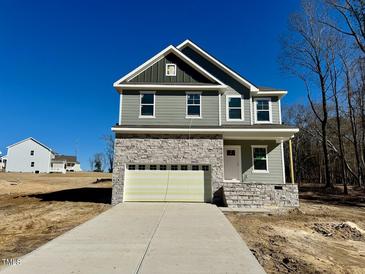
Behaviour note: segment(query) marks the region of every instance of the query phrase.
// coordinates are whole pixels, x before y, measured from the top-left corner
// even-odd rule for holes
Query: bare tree
[[[357,45],[360,50],[365,54],[365,0],[326,0],[326,2],[339,16],[342,20],[342,22],[336,24],[328,21],[329,20],[323,20],[322,23],[328,26],[345,35],[353,38]],[[333,21],[338,21],[337,19]]]
[[[327,132],[328,114],[328,109],[327,102],[329,97],[328,93],[330,86],[330,67],[332,66],[331,53],[336,46],[337,39],[334,33],[333,29],[320,23],[320,21],[326,21],[326,12],[322,6],[313,1],[302,1],[302,12],[293,14],[290,19],[290,34],[283,41],[283,53],[281,59],[281,63],[283,68],[302,79],[307,89],[307,96],[312,110],[321,125],[322,146],[325,172],[325,183],[326,187],[334,187],[330,177],[328,148],[327,146],[328,140]],[[312,95],[312,91],[317,91],[318,89],[321,102],[321,109],[316,108]]]
[[[111,173],[113,172],[113,168],[114,150],[114,140],[113,135],[109,134],[110,135],[105,135],[101,138],[104,140],[105,144],[105,150],[106,162],[109,173]]]
[[[104,164],[105,158],[103,154],[104,153],[97,153],[93,155],[89,160],[91,166],[91,170],[95,172],[103,172],[104,170]]]

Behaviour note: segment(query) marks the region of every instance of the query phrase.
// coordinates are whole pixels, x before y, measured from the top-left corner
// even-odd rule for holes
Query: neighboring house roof
[[[54,159],[52,160],[55,161],[60,161],[73,162],[78,163],[77,158],[76,156],[62,155],[55,155]]]
[[[9,148],[17,145],[26,141],[31,140],[37,143],[38,144],[51,152],[53,152],[52,149],[43,144],[35,139],[31,137],[30,137],[28,138],[27,138],[14,144],[8,146],[7,148]]]
[[[166,48],[157,54],[135,69],[129,73],[124,76],[113,84],[114,87],[119,88],[128,88],[145,87],[143,86],[149,87],[149,85],[144,85],[133,83],[128,82],[137,75],[169,54],[172,53],[191,66],[203,75],[217,84],[218,85],[207,85],[215,88],[226,88],[226,85],[214,76],[200,66],[180,51],[171,45]],[[159,85],[153,85],[157,88],[162,88],[166,85],[161,84]],[[177,86],[182,86],[183,89],[185,85],[181,84],[182,85],[174,85]],[[203,86],[199,85],[200,89]]]
[[[249,91],[258,91],[258,87],[256,86],[233,70],[208,53],[194,43],[188,39],[177,46],[177,49],[181,50],[187,46],[188,46],[196,52],[204,57],[213,63],[238,81],[245,86],[251,90]]]

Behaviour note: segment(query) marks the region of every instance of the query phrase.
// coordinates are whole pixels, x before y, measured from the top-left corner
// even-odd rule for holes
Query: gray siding
[[[271,98],[272,112],[272,123],[275,124],[279,124],[280,122],[280,118],[279,101],[278,97],[274,96],[272,97],[268,96],[264,98]],[[254,115],[254,98],[261,98],[259,97],[253,97],[252,111]],[[255,119],[253,119],[253,122],[255,122]]]
[[[271,183],[278,184],[283,183],[283,167],[281,149],[281,145],[276,143],[275,141],[265,141],[243,140],[224,140],[224,145],[241,145],[242,173],[242,182],[252,183],[256,182],[261,183]],[[253,173],[252,170],[253,169],[251,145],[268,145],[268,167],[269,173]]]
[[[222,97],[221,107],[222,119],[222,125],[227,124],[251,124],[250,101],[250,91],[244,86],[224,71],[222,70],[188,47],[185,47],[182,52],[202,67],[210,73],[226,84],[228,88],[225,93]],[[241,94],[244,99],[244,121],[226,121],[226,94],[232,95]]]
[[[251,99],[244,96],[243,96],[235,90],[231,88],[228,88],[221,97],[221,109],[222,125],[231,124],[242,124],[249,125],[251,122],[250,100]],[[241,95],[244,100],[243,102],[244,114],[244,120],[242,121],[227,121],[227,115],[226,117],[227,112],[227,108],[226,101],[227,95]]]
[[[121,125],[183,125],[187,126],[191,125],[210,126],[219,126],[218,97],[218,91],[206,91],[202,92],[202,98],[201,102],[202,112],[202,119],[186,119],[186,94],[182,91],[157,91],[155,98],[155,118],[139,118],[140,98],[140,91],[126,91],[123,93],[122,104],[122,121]]]
[[[207,78],[173,54],[169,54],[164,58],[159,61],[145,70],[129,81],[129,83],[181,83],[204,84],[210,84],[215,83]],[[176,64],[176,76],[166,76],[165,71],[165,64],[170,63]]]
[[[182,52],[206,70],[216,77],[229,86],[229,87],[225,93],[222,97],[221,107],[222,115],[222,124],[251,124],[250,99],[250,91],[244,86],[224,71],[219,68],[194,51],[194,50],[186,46],[182,51]],[[241,94],[244,99],[244,121],[226,121],[226,94]],[[278,124],[279,122],[279,106],[277,97],[272,97],[272,117],[273,123]],[[254,109],[252,103],[252,115],[254,115]]]

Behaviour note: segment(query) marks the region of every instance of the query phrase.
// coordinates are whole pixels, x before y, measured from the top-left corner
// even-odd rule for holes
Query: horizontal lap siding
[[[273,183],[278,184],[283,183],[283,171],[282,167],[281,146],[274,141],[235,140],[225,140],[224,145],[241,145],[242,173],[242,178],[243,182]],[[268,150],[268,163],[269,173],[252,173],[253,166],[252,159],[252,145],[268,145],[267,152]]]
[[[272,96],[273,97],[267,96],[268,97],[262,96],[260,97],[263,98],[271,98],[272,114],[272,123],[275,124],[280,124],[280,112],[279,108],[280,108],[279,104],[279,100],[278,97]],[[253,97],[253,105],[252,103],[253,112],[254,114],[254,106],[255,98],[261,98],[259,97]]]
[[[140,91],[125,91],[123,95],[122,106],[122,121],[121,125],[187,125],[185,126],[194,125],[199,125],[203,126],[207,125],[216,126],[218,125],[218,91],[210,91],[202,92],[202,119],[186,119],[186,94],[182,91],[157,91],[155,98],[155,118],[139,118],[140,98]]]
[[[250,102],[250,92],[248,88],[243,85],[235,79],[229,74],[224,71],[188,47],[181,50],[190,58],[201,66],[206,70],[226,84],[229,87],[225,90],[221,100],[222,125],[229,124],[239,124],[246,125],[251,123]],[[226,95],[241,95],[244,99],[244,121],[226,121]]]
[[[227,121],[227,112],[226,97],[230,95],[239,95],[241,94],[231,88],[230,88],[225,91],[225,92],[221,98],[221,105],[222,121],[222,125],[231,124],[240,124],[249,125],[251,122],[250,104],[250,100],[249,97],[245,97],[243,94],[242,98],[244,99],[243,105],[244,111],[244,120],[242,121]]]

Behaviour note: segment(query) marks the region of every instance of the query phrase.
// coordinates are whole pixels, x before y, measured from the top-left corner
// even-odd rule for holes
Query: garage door
[[[124,201],[158,201],[181,202],[209,202],[211,199],[210,167],[207,165],[156,165],[128,164],[125,174],[124,195]]]

